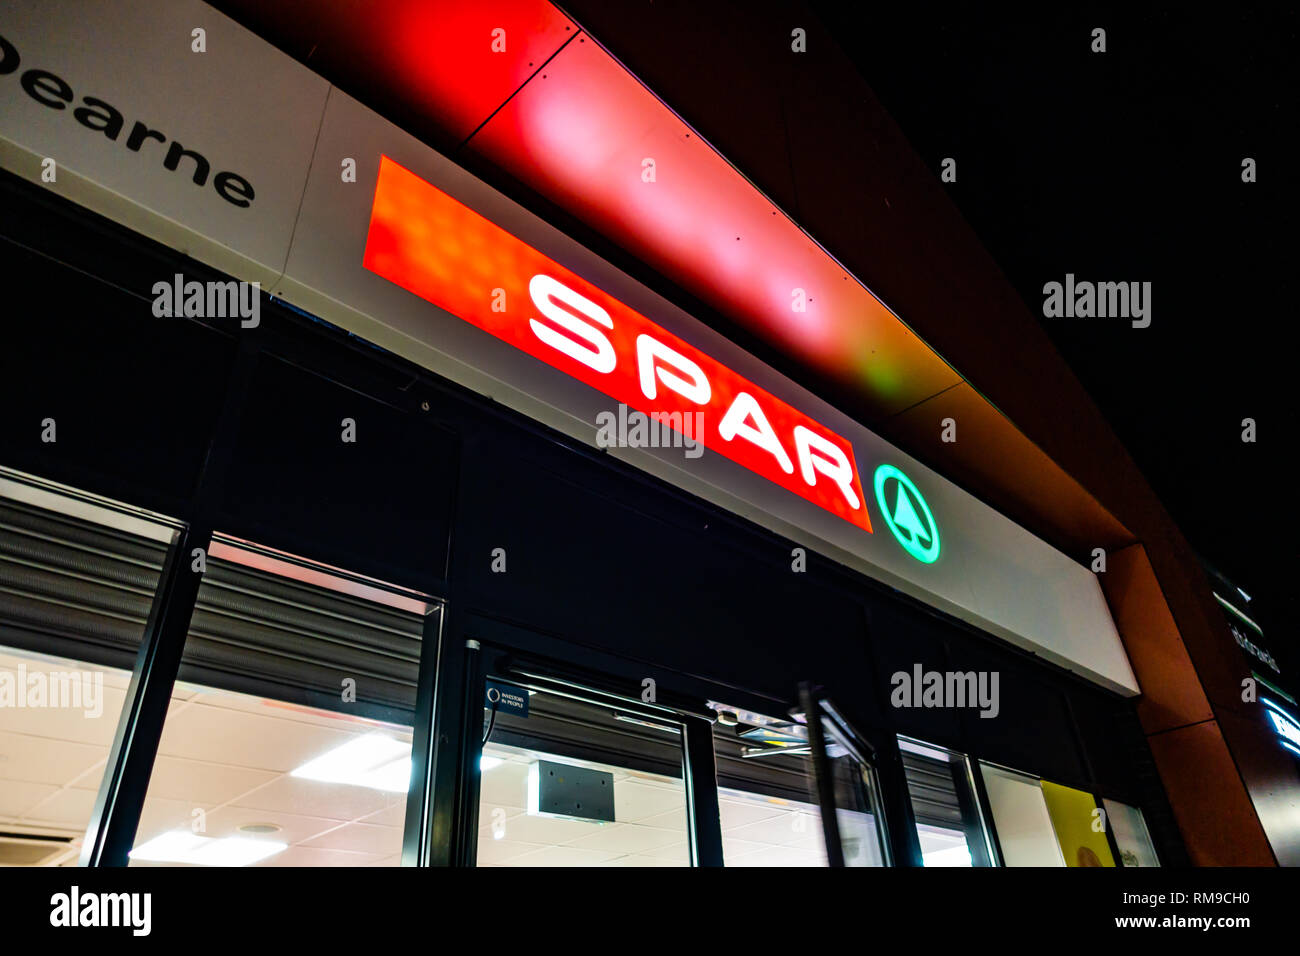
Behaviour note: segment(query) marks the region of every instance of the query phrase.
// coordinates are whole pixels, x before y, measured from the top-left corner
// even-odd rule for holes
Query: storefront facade
[[[3,491],[6,544],[5,666],[29,687],[70,681],[84,707],[13,706],[5,737],[17,754],[5,829],[18,856],[34,862],[131,863],[754,865],[1174,865],[1188,861],[1186,818],[1175,814],[1139,712],[1144,688],[1127,618],[1144,613],[1111,584],[240,26],[196,2],[158,11],[130,3],[98,20],[63,4],[19,5],[2,24],[6,228],[16,307],[7,361]],[[44,739],[58,762],[27,759]]]

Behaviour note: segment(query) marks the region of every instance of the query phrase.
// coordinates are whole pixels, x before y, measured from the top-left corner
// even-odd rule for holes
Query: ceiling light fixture
[[[251,823],[243,825],[238,828],[240,832],[254,834],[268,834],[278,832],[282,829],[279,825],[268,823]]]
[[[356,738],[306,763],[291,772],[291,776],[302,779],[364,787],[395,793],[405,793],[409,790],[411,771],[411,745],[381,733],[375,732]]]
[[[133,860],[152,862],[232,867],[243,867],[259,862],[285,850],[289,844],[283,842],[239,837],[211,838],[198,835],[186,830],[177,830],[164,833],[133,849],[128,856]]]

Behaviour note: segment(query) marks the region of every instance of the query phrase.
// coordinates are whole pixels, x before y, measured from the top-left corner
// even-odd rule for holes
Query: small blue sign
[[[486,682],[485,706],[500,713],[526,718],[528,714],[528,699],[529,695],[527,690],[516,686],[492,681]]]
[[[1271,700],[1261,696],[1259,700],[1269,708],[1266,712],[1271,721],[1281,746],[1300,757],[1300,722],[1291,714],[1286,711],[1278,704]]]

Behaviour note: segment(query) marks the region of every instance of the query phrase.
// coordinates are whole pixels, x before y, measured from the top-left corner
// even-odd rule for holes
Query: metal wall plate
[[[549,761],[538,761],[529,769],[530,811],[542,815],[560,816],[599,822],[615,822],[614,778],[612,773]]]

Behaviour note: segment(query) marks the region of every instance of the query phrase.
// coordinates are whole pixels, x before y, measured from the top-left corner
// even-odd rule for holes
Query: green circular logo
[[[887,524],[897,541],[912,557],[924,563],[933,563],[938,559],[940,551],[940,536],[937,523],[925,499],[911,479],[893,465],[884,464],[875,469],[874,488],[876,499]]]

